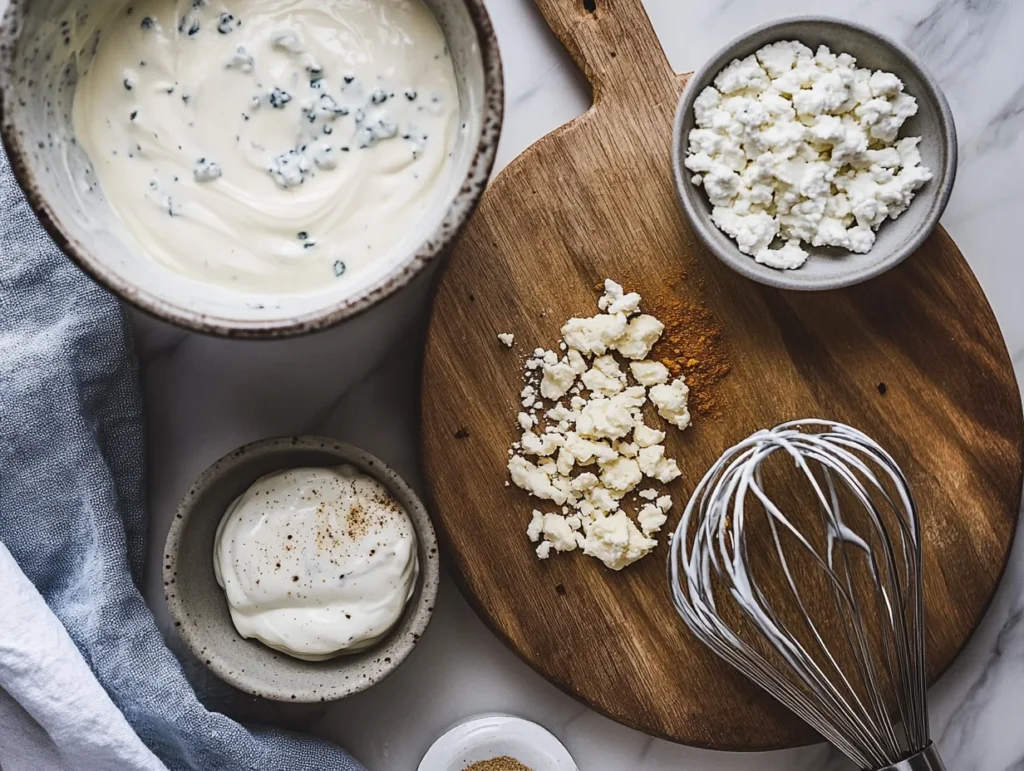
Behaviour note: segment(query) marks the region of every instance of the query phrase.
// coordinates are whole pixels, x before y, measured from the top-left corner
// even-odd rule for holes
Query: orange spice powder
[[[645,311],[659,319],[666,326],[663,336],[653,349],[650,358],[662,362],[675,377],[682,375],[690,389],[690,408],[702,416],[716,418],[721,416],[724,404],[717,387],[730,370],[727,355],[727,349],[722,330],[707,307],[682,296],[682,289],[686,284],[686,274],[681,274],[676,281],[672,281],[663,291],[644,296]]]

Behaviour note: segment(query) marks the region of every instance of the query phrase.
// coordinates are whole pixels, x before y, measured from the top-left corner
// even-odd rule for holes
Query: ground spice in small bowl
[[[509,756],[502,756],[489,760],[476,762],[466,768],[464,771],[533,771],[530,768]]]

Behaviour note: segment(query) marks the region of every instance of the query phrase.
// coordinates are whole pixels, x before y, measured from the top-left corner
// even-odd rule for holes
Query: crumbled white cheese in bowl
[[[677,185],[684,209],[702,240],[721,259],[742,274],[773,286],[797,289],[839,288],[870,278],[900,262],[920,245],[936,224],[951,191],[956,165],[956,135],[950,110],[937,85],[901,46],[857,25],[826,19],[782,21],[756,30],[726,47],[690,80],[677,114],[674,156]],[[825,41],[808,46],[802,40]]]

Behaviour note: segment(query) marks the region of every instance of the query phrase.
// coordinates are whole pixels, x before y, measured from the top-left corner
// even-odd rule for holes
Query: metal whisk
[[[676,608],[692,632],[717,654],[798,716],[857,764],[868,771],[943,771],[943,765],[930,739],[927,710],[919,516],[905,477],[891,456],[860,430],[826,420],[801,420],[758,432],[726,452],[699,483],[672,540],[668,575]],[[771,484],[766,462],[778,452],[796,466],[798,483]],[[768,487],[793,500],[788,515],[769,496]]]

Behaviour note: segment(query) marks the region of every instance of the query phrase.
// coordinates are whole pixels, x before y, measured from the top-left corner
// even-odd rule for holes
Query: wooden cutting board
[[[538,562],[524,533],[534,503],[516,487],[506,487],[506,449],[515,438],[522,354],[537,345],[553,347],[565,318],[596,313],[596,285],[609,276],[646,296],[666,292],[706,308],[720,326],[731,373],[715,388],[721,418],[696,416],[692,429],[670,433],[668,449],[685,473],[670,489],[677,503],[669,525],[674,525],[696,482],[725,449],[755,430],[795,418],[824,417],[845,421],[868,432],[893,453],[908,474],[923,516],[929,675],[937,678],[964,645],[983,615],[1004,571],[1017,520],[1022,480],[1022,413],[1012,366],[991,309],[962,255],[942,229],[902,266],[871,282],[843,291],[803,294],[765,288],[730,272],[701,247],[678,210],[670,168],[671,124],[684,78],[671,70],[639,0],[537,0],[547,21],[594,86],[594,107],[584,115],[531,147],[498,176],[456,249],[439,290],[428,337],[422,383],[423,461],[436,519],[461,586],[480,614],[517,653],[552,682],[618,722],[686,744],[729,750],[764,750],[813,742],[812,732],[691,639],[671,605],[665,579],[666,546],[619,574],[578,553]],[[518,349],[509,352],[495,340],[498,332],[514,332]]]

